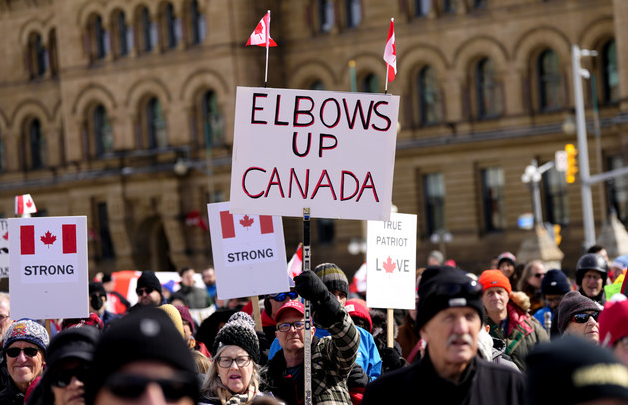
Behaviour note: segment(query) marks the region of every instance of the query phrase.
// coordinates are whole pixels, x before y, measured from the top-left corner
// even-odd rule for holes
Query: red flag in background
[[[25,194],[23,195],[16,196],[15,203],[15,207],[16,215],[21,215],[35,213],[37,212],[37,209],[32,198],[30,194]]]
[[[385,48],[383,59],[387,64],[388,81],[392,82],[395,78],[397,72],[396,59],[395,39],[394,28],[394,19],[391,19],[387,42]]]
[[[290,260],[288,264],[288,274],[290,279],[291,287],[293,284],[293,278],[302,273],[302,268],[303,259],[302,252],[302,244],[300,244],[293,256]]]
[[[262,18],[248,40],[246,46],[252,45],[263,46],[269,46],[273,47],[278,45],[276,43],[270,36],[270,11],[268,11],[266,15]]]

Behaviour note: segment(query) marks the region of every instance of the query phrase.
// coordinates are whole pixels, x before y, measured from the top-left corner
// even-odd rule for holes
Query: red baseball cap
[[[282,315],[286,312],[290,310],[294,310],[299,312],[300,314],[304,315],[305,310],[304,305],[304,304],[299,301],[287,301],[277,312],[275,316],[275,321],[278,321]]]

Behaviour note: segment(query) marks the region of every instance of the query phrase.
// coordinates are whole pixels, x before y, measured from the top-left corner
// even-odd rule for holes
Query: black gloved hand
[[[294,278],[295,285],[295,289],[300,296],[310,301],[314,311],[314,316],[317,323],[326,328],[341,319],[342,315],[341,304],[327,288],[318,276],[312,271],[305,271]]]
[[[395,348],[387,347],[379,350],[380,356],[382,360],[382,373],[394,370],[399,368],[403,366],[405,362]]]

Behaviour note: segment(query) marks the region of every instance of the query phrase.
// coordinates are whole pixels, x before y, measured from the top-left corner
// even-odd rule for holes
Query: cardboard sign
[[[367,228],[367,307],[378,308],[411,309],[415,307],[416,244],[417,216],[412,214],[391,213],[390,221],[368,221]]]
[[[229,213],[230,202],[208,204],[209,224],[217,288],[218,299],[227,299],[260,295],[288,291],[289,285],[283,228],[280,216],[239,215]]]
[[[238,87],[237,91],[231,183],[231,212],[302,217],[304,207],[310,207],[311,218],[330,218],[388,220],[390,214],[399,104],[399,96],[365,93],[349,93],[322,91]]]
[[[14,320],[24,317],[39,319],[88,317],[89,313],[88,308],[88,278],[87,229],[85,216],[67,217],[13,218],[8,220],[9,226],[10,266],[9,286],[11,294],[11,315]]]
[[[0,278],[9,278],[9,240],[8,223],[7,219],[0,219]]]

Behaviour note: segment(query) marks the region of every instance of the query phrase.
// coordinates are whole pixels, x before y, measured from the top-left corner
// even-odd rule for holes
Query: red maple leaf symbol
[[[390,255],[387,259],[387,261],[383,263],[383,266],[386,272],[388,273],[392,273],[396,267],[396,264],[392,262]]]
[[[45,235],[40,237],[41,241],[46,245],[48,245],[48,249],[56,240],[56,236],[52,235],[49,230],[44,234]]]
[[[26,203],[25,205],[30,208],[33,204],[32,202],[33,201],[29,199]]]
[[[7,240],[8,240],[8,232],[6,232],[3,236],[4,239]]]
[[[242,226],[246,228],[251,226],[254,222],[254,219],[249,217],[250,216],[246,215],[239,221]]]

